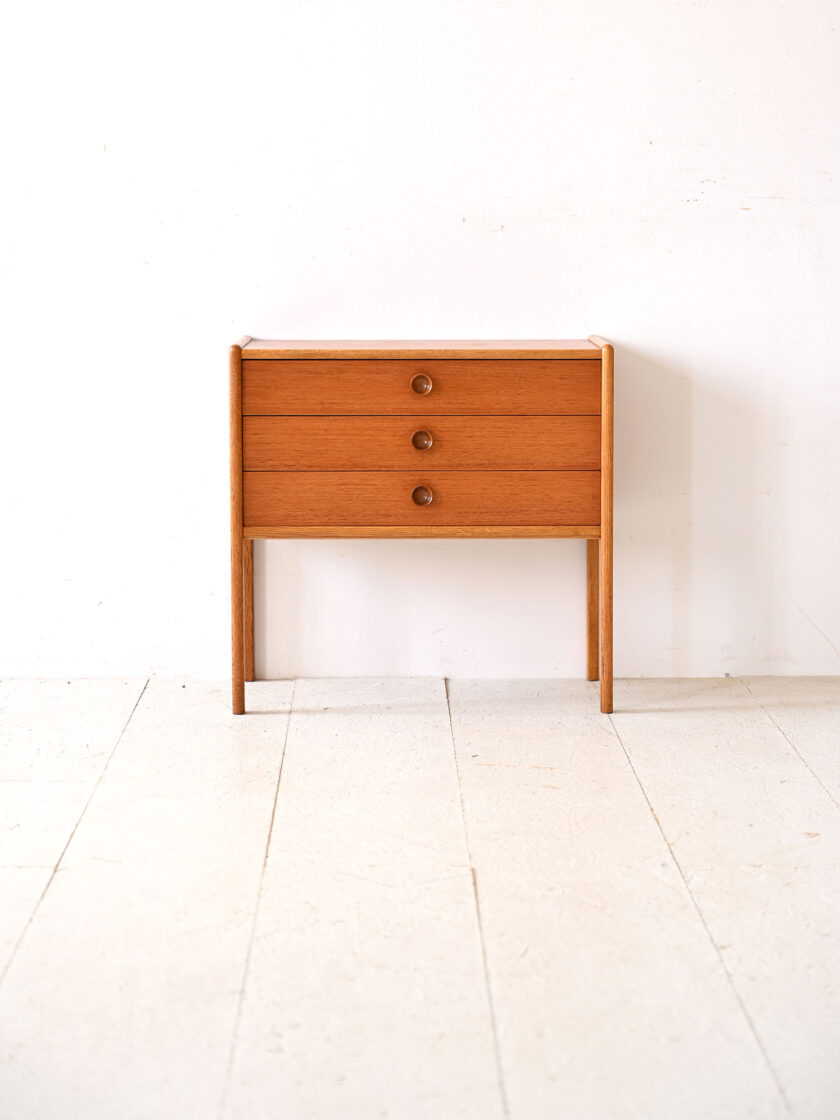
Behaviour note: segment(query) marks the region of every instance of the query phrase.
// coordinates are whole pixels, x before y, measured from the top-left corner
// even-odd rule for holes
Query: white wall
[[[597,330],[616,343],[616,670],[618,674],[833,673],[840,669],[838,486],[840,479],[840,144],[840,33],[835,0],[680,3],[669,0],[367,0],[214,5],[153,1],[130,8],[110,3],[16,5],[4,52],[2,103],[13,115],[3,143],[3,425],[2,674],[226,673],[228,664],[227,346],[243,333],[272,337],[577,337]],[[259,629],[258,668],[268,674],[582,675],[583,667],[583,545],[579,542],[278,542],[257,547]]]

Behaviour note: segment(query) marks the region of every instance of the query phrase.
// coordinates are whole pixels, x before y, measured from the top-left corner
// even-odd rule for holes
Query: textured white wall
[[[226,672],[228,661],[226,347],[241,334],[284,337],[578,337],[597,330],[616,343],[616,670],[618,674],[833,673],[840,669],[839,543],[840,421],[840,53],[834,0],[680,3],[669,0],[463,0],[249,3],[221,6],[151,1],[135,8],[82,3],[15,6],[0,78],[7,115],[2,178],[3,524],[0,673]],[[257,547],[259,620],[258,669],[278,674],[581,675],[583,668],[583,545],[579,542],[278,542]]]

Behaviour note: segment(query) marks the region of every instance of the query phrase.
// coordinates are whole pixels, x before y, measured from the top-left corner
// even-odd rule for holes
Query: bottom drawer
[[[244,523],[246,528],[293,526],[505,526],[593,526],[600,522],[600,471],[467,471],[438,471],[244,472]]]

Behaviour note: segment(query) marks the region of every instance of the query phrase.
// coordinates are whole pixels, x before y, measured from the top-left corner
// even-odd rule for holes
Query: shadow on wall
[[[758,654],[758,634],[772,626],[765,591],[780,577],[778,550],[763,546],[771,519],[766,504],[767,477],[761,466],[763,420],[754,395],[725,390],[715,370],[693,370],[619,345],[617,349],[615,465],[616,675],[735,675]]]

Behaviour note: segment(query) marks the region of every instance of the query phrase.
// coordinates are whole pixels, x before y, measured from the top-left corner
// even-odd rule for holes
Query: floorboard
[[[745,685],[785,736],[832,800],[840,809],[840,677],[751,677],[744,680]]]
[[[64,1120],[68,1117],[336,1120],[556,1120],[778,1120],[835,1120],[840,1092],[840,680],[752,679],[620,681],[612,718],[597,710],[597,685],[579,681],[449,682],[427,679],[249,682],[247,717],[231,716],[227,682],[0,682],[0,971],[0,1120]]]
[[[71,835],[143,690],[145,680],[8,680],[0,681],[0,885],[0,979],[4,974]]]
[[[0,1097],[3,1117],[15,1120],[63,1120],[68,1117],[215,1117],[218,1112],[243,977],[283,742],[291,686],[281,683],[263,688],[258,698],[272,714],[231,717],[228,688],[191,682],[151,681],[90,803],[0,989]]]
[[[813,774],[740,679],[707,680],[622,682],[622,709],[613,720],[671,848],[794,1115],[809,1120],[835,1120],[840,1090],[840,814]]]
[[[608,719],[597,712],[597,686],[581,682],[451,682],[450,698],[471,858],[474,866],[509,1115],[516,1120],[544,1120],[564,1115],[595,1120],[623,1117],[700,1119],[785,1116],[784,1105],[763,1056]]]
[[[298,681],[225,1116],[233,1118],[279,1115],[316,1120],[374,1117],[495,1120],[502,1112],[470,870],[468,864],[443,682],[439,680]]]

